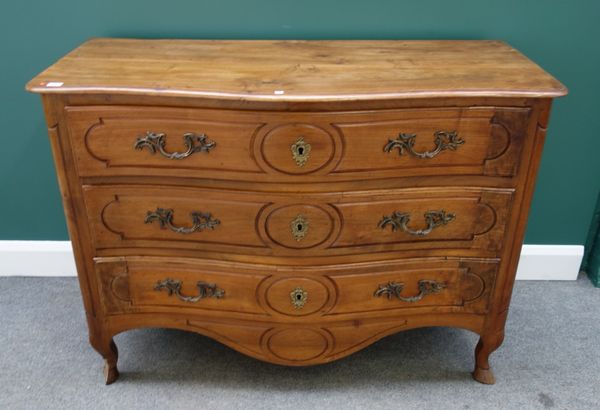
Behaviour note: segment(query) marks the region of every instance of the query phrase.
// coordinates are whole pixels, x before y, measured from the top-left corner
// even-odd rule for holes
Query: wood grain
[[[253,101],[333,101],[482,96],[521,97],[556,97],[566,94],[566,88],[534,63],[502,41],[288,41],[266,40],[229,41],[225,40],[144,40],[99,38],[88,41],[32,80],[26,87],[30,91],[44,93],[93,93],[204,97]],[[62,87],[47,87],[48,82],[63,82]]]
[[[377,317],[398,311],[417,312],[457,312],[483,314],[487,311],[499,261],[470,258],[436,258],[397,260],[382,264],[342,264],[311,266],[300,269],[242,263],[203,261],[188,258],[126,257],[122,258],[98,258],[95,263],[96,276],[101,283],[105,313],[110,315],[127,313],[176,312],[185,311],[192,315],[200,314],[216,318],[242,318],[248,320],[286,323],[319,321],[326,322]],[[391,282],[404,283],[403,297],[419,294],[418,285],[419,280],[435,280],[446,286],[440,292],[426,295],[420,301],[408,302],[395,298],[379,297],[373,295],[379,286]],[[187,302],[163,290],[156,291],[155,284],[167,278],[182,282],[181,294],[192,297],[198,293],[196,286],[197,281],[213,283],[225,292],[222,298],[207,298],[194,302]],[[302,288],[309,294],[306,303],[301,309],[292,304],[290,294],[295,288]]]
[[[354,192],[350,191],[303,195],[272,193],[267,197],[261,193],[152,186],[105,185],[84,187],[87,216],[97,249],[113,249],[117,251],[123,247],[152,248],[170,248],[171,255],[178,255],[180,250],[216,251],[244,255],[324,256],[368,254],[372,252],[438,249],[473,249],[481,255],[496,257],[502,249],[502,243],[513,194],[512,190],[469,188],[425,188],[381,191],[375,190]],[[428,235],[416,236],[402,230],[378,226],[382,219],[397,212],[410,214],[408,228],[414,230],[427,228],[426,212],[444,210],[455,215],[454,221],[435,228]],[[160,208],[173,210],[173,225],[189,229],[192,225],[192,212],[207,212],[220,222],[215,228],[189,233],[180,233],[162,226],[157,222],[145,223],[146,215]],[[296,241],[290,224],[299,214],[309,223],[305,237]]]
[[[104,357],[106,383],[116,381],[118,353],[113,336],[132,328],[155,326],[178,328],[202,333],[257,359],[297,366],[329,362],[352,353],[392,333],[421,326],[454,326],[477,332],[481,337],[475,351],[475,379],[485,384],[495,381],[488,358],[501,344],[552,99],[567,92],[561,84],[509,46],[498,41],[226,41],[92,39],[31,81],[27,89],[42,94],[50,139],[81,286],[91,345]],[[183,133],[207,134],[217,145],[178,161],[132,146],[149,131],[166,134],[165,151],[184,151]],[[413,152],[423,152],[435,149],[435,131],[455,131],[465,142],[428,159],[382,147],[402,133],[415,134]],[[455,219],[423,236],[376,226],[383,217],[395,211],[411,214],[407,226],[414,231],[426,228],[425,211],[442,210],[455,214]],[[221,222],[215,229],[183,234],[145,218],[158,208],[173,209],[172,226],[190,227],[192,211],[209,212]],[[224,297],[208,297],[193,303],[155,285],[166,278],[181,281],[180,296],[195,296],[201,291],[198,282],[214,284],[225,291]],[[311,157],[301,168],[295,163],[289,147],[301,137],[312,146]],[[375,290],[392,282],[402,284],[401,298],[375,297]],[[300,241],[292,235],[290,222],[300,215],[308,221],[308,231]],[[444,284],[438,291],[419,296],[423,279]],[[308,295],[301,309],[292,304],[291,293],[298,287]],[[50,81],[64,83],[50,88]]]
[[[394,176],[400,172],[405,176],[478,174],[490,176],[514,176],[524,136],[519,131],[530,115],[529,109],[520,108],[478,107],[365,111],[358,112],[306,113],[179,109],[159,107],[89,106],[71,106],[66,109],[80,176],[127,176],[144,175],[187,177],[193,174],[206,178],[252,181],[307,183],[371,179]],[[217,144],[210,152],[198,152],[180,160],[173,160],[147,149],[135,150],[134,143],[148,132],[165,134],[166,152],[184,152],[183,134],[187,133],[204,134]],[[401,154],[397,148],[387,153],[383,149],[390,139],[398,139],[400,134],[415,134],[414,152],[434,151],[436,145],[434,134],[439,131],[454,132],[464,142],[453,150],[445,150],[432,158],[418,158],[406,150]],[[308,161],[302,167],[295,164],[290,147],[301,137],[312,147]]]

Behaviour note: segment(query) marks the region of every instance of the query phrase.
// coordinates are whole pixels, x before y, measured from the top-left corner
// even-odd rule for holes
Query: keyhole
[[[302,224],[298,224],[297,227],[298,231],[302,231],[303,230],[303,226]]]
[[[299,147],[298,150],[299,155],[303,155],[304,151],[304,148],[303,147]]]
[[[301,300],[302,299],[302,295],[298,294],[297,293],[296,298],[297,300]]]

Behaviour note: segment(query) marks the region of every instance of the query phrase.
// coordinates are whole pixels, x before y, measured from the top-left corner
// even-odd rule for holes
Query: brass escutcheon
[[[293,306],[297,309],[302,309],[306,303],[308,298],[308,294],[305,290],[300,287],[296,287],[290,294],[291,301]]]
[[[296,241],[300,241],[304,238],[307,233],[309,225],[307,219],[302,215],[300,214],[290,222],[291,232],[293,236]]]
[[[304,141],[304,137],[300,136],[295,143],[291,145],[292,158],[295,160],[296,164],[300,167],[304,166],[307,161],[309,160],[309,156],[311,151],[311,144]]]

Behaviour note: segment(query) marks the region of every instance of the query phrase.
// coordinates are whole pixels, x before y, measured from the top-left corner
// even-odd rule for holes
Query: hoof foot
[[[493,373],[491,369],[483,369],[476,367],[472,374],[473,378],[480,383],[490,385],[495,384],[495,378]]]
[[[107,385],[111,384],[117,380],[119,376],[119,373],[117,368],[115,364],[111,366],[108,362],[105,361],[104,367],[104,371],[105,383]]]

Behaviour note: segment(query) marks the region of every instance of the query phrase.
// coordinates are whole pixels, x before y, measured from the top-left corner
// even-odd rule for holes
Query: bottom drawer
[[[485,313],[496,276],[498,264],[497,260],[429,258],[344,265],[301,267],[244,264],[231,262],[151,257],[102,258],[96,261],[96,271],[101,286],[103,306],[107,314],[142,312],[172,312],[193,313],[280,322],[293,321],[336,320],[373,316],[397,315],[399,311],[414,310],[419,311]]]

